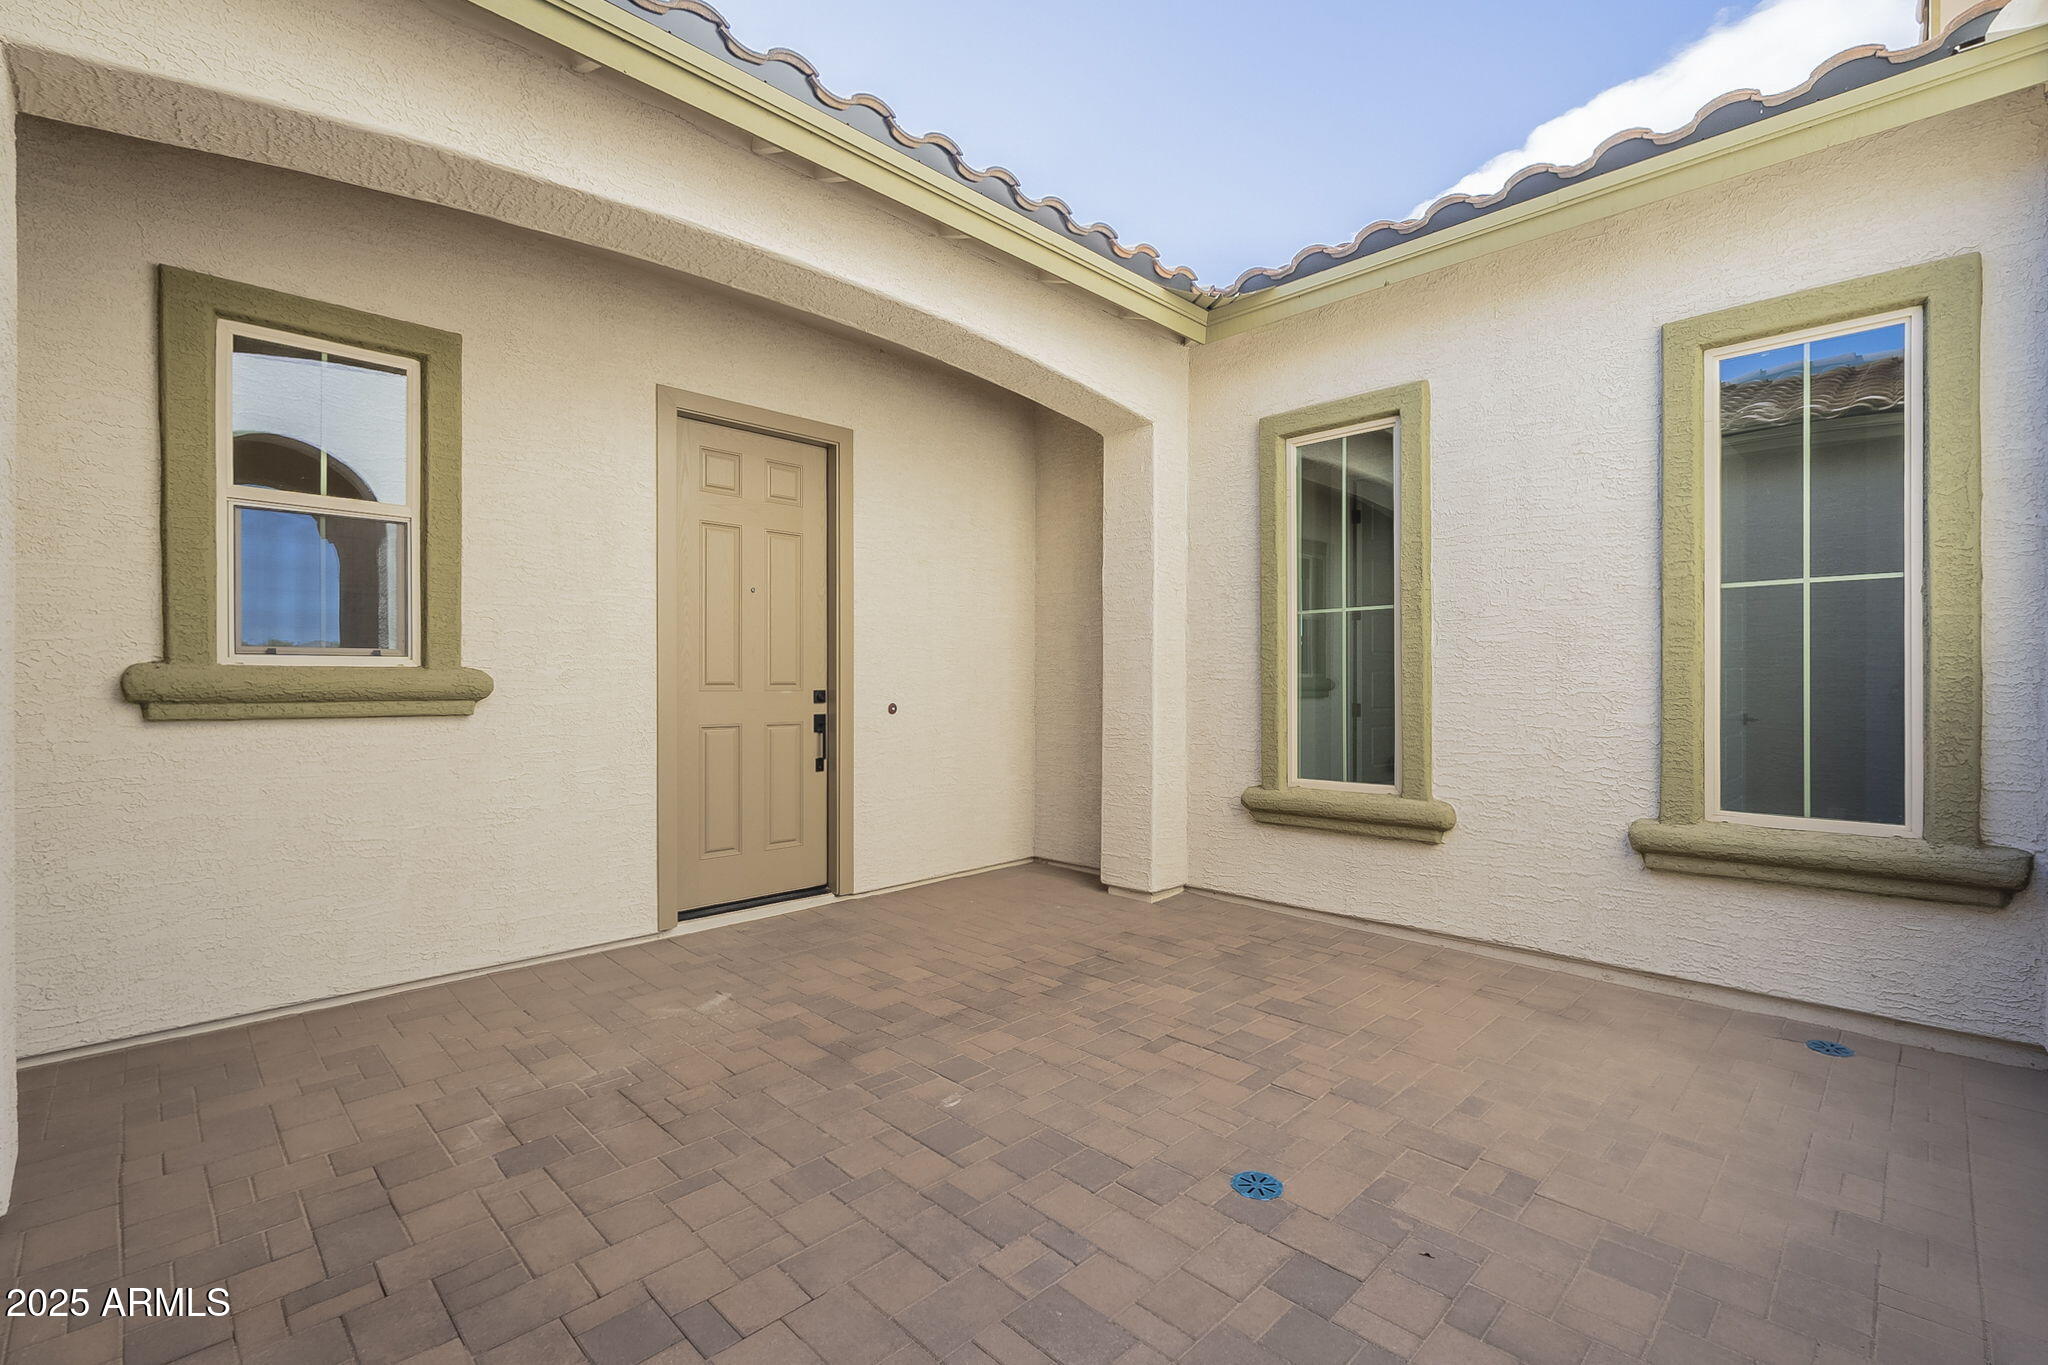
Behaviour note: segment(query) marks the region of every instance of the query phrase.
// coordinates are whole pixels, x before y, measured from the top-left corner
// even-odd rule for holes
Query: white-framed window
[[[1916,307],[1706,352],[1706,804],[1709,819],[1810,830],[1920,837],[1922,818],[1925,600],[1923,558],[1922,311]]]
[[[1289,560],[1288,613],[1291,624],[1289,781],[1292,785],[1393,792],[1398,786],[1399,649],[1399,419],[1385,419],[1288,441],[1286,455]]]
[[[249,664],[413,665],[420,661],[421,374],[418,360],[221,318],[216,326],[216,415],[219,644],[221,663]]]

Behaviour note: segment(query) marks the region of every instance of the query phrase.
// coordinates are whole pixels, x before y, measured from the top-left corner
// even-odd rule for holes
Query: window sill
[[[146,720],[213,720],[471,715],[477,703],[491,693],[494,683],[486,673],[472,668],[271,666],[158,663],[134,664],[122,674],[123,697],[142,706]]]
[[[1257,786],[1245,790],[1240,798],[1255,820],[1264,823],[1437,844],[1455,824],[1455,812],[1447,803],[1388,794],[1290,787],[1280,788]]]
[[[1650,869],[1799,885],[1994,909],[2004,908],[2030,878],[2033,859],[2029,852],[2004,847],[1930,843],[1924,840],[1771,828],[1725,822],[1671,823],[1646,818],[1630,824],[1629,840]]]

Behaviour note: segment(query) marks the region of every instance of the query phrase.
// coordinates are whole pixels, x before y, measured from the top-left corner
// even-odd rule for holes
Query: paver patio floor
[[[1109,897],[1075,874],[1033,865],[32,1070],[23,1075],[24,1148],[13,1213],[0,1222],[0,1272],[9,1284],[87,1288],[96,1312],[108,1285],[228,1288],[228,1317],[4,1319],[8,1360],[429,1360],[1007,1365],[1450,1362],[2048,1361],[2048,1074],[1850,1037],[1854,1058],[1817,1056],[1808,1026],[1190,894],[1155,907]],[[1285,1181],[1280,1200],[1252,1201],[1227,1184],[1248,1167]]]

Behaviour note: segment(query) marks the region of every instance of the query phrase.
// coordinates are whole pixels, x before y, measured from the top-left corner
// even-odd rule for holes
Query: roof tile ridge
[[[1281,281],[1318,253],[1339,261],[1355,253],[1369,236],[1391,229],[1410,236],[1428,225],[1442,210],[1461,205],[1482,209],[1509,197],[1525,179],[1549,173],[1564,181],[1583,176],[1615,148],[1637,140],[1664,147],[1693,136],[1712,115],[1739,103],[1754,102],[1770,109],[1806,95],[1834,71],[1853,61],[1879,57],[1894,65],[1924,58],[1940,48],[1957,29],[1986,13],[2003,8],[2009,0],[1979,0],[1937,34],[1911,46],[1893,49],[1878,43],[1861,44],[1836,53],[1823,60],[1800,85],[1768,95],[1751,87],[1730,91],[1709,100],[1683,126],[1660,133],[1640,125],[1608,136],[1583,160],[1567,167],[1547,162],[1532,163],[1515,171],[1497,191],[1485,195],[1447,194],[1439,197],[1418,215],[1405,219],[1380,219],[1361,228],[1343,245],[1320,243],[1302,248],[1285,265],[1248,269],[1218,292],[1221,299],[1236,296],[1247,283],[1264,276]]]
[[[892,139],[905,148],[935,147],[951,160],[959,173],[974,181],[999,180],[1027,213],[1041,208],[1054,213],[1074,236],[1099,235],[1110,250],[1123,260],[1145,259],[1150,270],[1162,283],[1177,280],[1199,288],[1199,278],[1190,267],[1165,265],[1158,249],[1148,243],[1123,244],[1114,228],[1105,223],[1081,224],[1064,200],[1051,196],[1037,199],[1025,193],[1016,174],[998,165],[979,169],[968,162],[954,138],[940,132],[910,133],[900,122],[892,108],[879,97],[865,92],[843,97],[824,84],[814,64],[794,50],[778,47],[761,53],[738,41],[723,14],[701,0],[630,0],[636,7],[659,15],[681,10],[692,14],[712,25],[719,39],[734,58],[757,67],[777,61],[797,71],[820,102],[841,112],[860,106],[878,115]]]

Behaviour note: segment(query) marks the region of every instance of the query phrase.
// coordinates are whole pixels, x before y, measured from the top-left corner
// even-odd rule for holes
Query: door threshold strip
[[[821,885],[722,903],[690,910],[677,912],[677,923],[710,916],[740,911],[782,902],[825,894],[829,891],[829,886]]]

